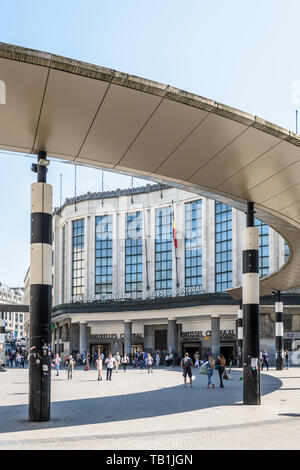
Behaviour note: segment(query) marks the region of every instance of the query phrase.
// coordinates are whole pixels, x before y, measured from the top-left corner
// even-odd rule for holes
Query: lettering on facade
[[[90,337],[91,340],[110,339],[114,340],[119,339],[124,339],[125,335],[124,333],[119,334],[119,335],[116,333],[111,333],[109,334],[91,334]],[[132,339],[143,339],[143,335],[140,333],[133,333],[132,335]]]
[[[118,293],[116,294],[99,294],[92,296],[86,296],[82,295],[72,296],[67,303],[86,303],[109,302],[115,302],[120,301],[133,300],[130,293]],[[201,286],[195,286],[191,287],[176,288],[175,297],[179,296],[192,295],[201,294],[205,293]],[[152,299],[159,298],[174,297],[166,290],[158,290],[152,291],[148,290],[142,292],[142,299]]]
[[[195,338],[210,337],[211,335],[211,330],[207,330],[204,335],[202,331],[196,331],[182,332],[182,338]],[[235,336],[235,331],[233,330],[220,330],[220,336],[224,338],[225,337],[231,337]]]

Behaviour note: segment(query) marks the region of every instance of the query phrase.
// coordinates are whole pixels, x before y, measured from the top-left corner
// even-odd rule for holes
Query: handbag
[[[199,369],[199,374],[208,375],[206,364],[205,362]]]

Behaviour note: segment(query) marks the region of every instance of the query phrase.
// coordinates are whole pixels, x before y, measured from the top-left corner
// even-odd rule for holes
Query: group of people
[[[212,355],[208,355],[205,360],[202,364],[200,370],[205,367],[205,373],[207,374],[208,380],[207,388],[211,387],[215,388],[212,378],[215,370],[219,371],[218,372],[220,384],[220,388],[224,388],[223,378],[227,378],[226,371],[226,361],[223,355],[219,353],[217,361],[215,361]],[[189,377],[190,383],[190,387],[192,387],[192,380],[193,375],[192,370],[193,362],[188,353],[186,352],[181,362],[181,367],[183,371],[184,387],[186,387],[187,377]],[[195,367],[199,367],[199,359],[197,356],[195,359]]]
[[[28,363],[28,355],[24,350],[20,349],[13,349],[8,351],[6,354],[6,367],[9,367],[14,368],[12,367],[21,368],[25,368],[25,363]]]
[[[260,353],[260,366],[261,370],[263,370],[265,366],[268,372],[269,368],[269,355],[267,351],[265,349],[263,353]],[[283,351],[283,358],[286,371],[289,367],[289,352],[287,349]]]

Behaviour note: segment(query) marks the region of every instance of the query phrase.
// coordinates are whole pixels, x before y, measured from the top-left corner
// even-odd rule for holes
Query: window
[[[105,215],[95,217],[95,231],[96,229],[95,238],[95,294],[105,295],[112,294],[113,263],[113,240],[112,215]]]
[[[232,209],[224,203],[216,202],[215,205],[215,288],[216,292],[222,292],[232,287]]]
[[[142,298],[142,212],[137,212],[126,214],[126,228],[125,251],[125,292],[130,293],[132,299]]]
[[[84,219],[81,219],[73,221],[72,232],[73,237],[72,250],[72,296],[83,295],[84,291]]]
[[[15,322],[18,322],[18,313],[15,313]]]
[[[284,241],[284,262],[286,263],[288,259],[290,254],[289,251],[289,247],[286,241]]]
[[[156,210],[155,223],[155,229],[156,233],[155,237],[155,290],[165,290],[167,295],[172,295],[172,211],[170,207],[159,209]]]
[[[191,287],[198,286],[202,287],[202,199],[185,204],[185,287]]]
[[[259,277],[261,278],[269,274],[269,228],[266,224],[256,218],[254,221],[254,225],[258,228],[259,232]]]

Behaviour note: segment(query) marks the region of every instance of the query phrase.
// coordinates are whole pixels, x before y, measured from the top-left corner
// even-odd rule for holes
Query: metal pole
[[[239,366],[240,368],[242,363],[243,349],[243,307],[241,303],[239,310],[238,311],[237,329],[238,347],[238,352]]]
[[[254,204],[250,201],[247,205],[247,227],[244,229],[243,244],[243,331],[244,335],[243,340],[243,403],[249,405],[257,405],[261,403],[260,382],[259,347],[259,270],[258,266],[259,238],[258,230],[254,225]]]
[[[275,333],[276,341],[275,339],[276,345],[276,370],[284,370],[283,347],[284,328],[283,319],[283,304],[281,301],[280,291],[277,291],[276,297],[275,308],[276,316]]]
[[[50,421],[50,413],[51,351],[51,302],[52,278],[52,186],[46,183],[47,163],[45,152],[38,152],[38,163],[32,165],[32,170],[37,173],[37,183],[31,184],[31,244],[30,267],[30,349],[29,372],[29,421]]]

